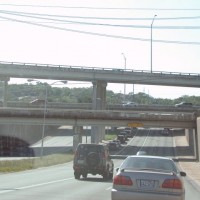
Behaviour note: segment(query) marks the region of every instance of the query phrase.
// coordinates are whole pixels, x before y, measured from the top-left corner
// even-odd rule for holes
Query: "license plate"
[[[155,186],[155,180],[143,180],[145,179],[137,181],[140,183],[138,184],[140,188],[153,189]]]
[[[80,164],[84,164],[84,160],[78,160],[77,163]]]

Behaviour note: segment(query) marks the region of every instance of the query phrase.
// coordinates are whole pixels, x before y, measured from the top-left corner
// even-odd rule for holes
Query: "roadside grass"
[[[106,134],[105,135],[105,140],[112,140],[116,139],[117,135],[115,132],[110,132]]]
[[[34,157],[26,158],[18,160],[5,160],[0,161],[0,173],[4,173],[24,171],[26,170],[35,169],[42,167],[52,166],[54,165],[61,164],[72,161],[74,156],[73,152],[69,152],[67,153],[54,154],[50,155],[41,157],[43,158],[38,157]],[[105,135],[105,140],[107,141],[116,139],[116,133],[112,132],[110,132]]]
[[[53,165],[62,164],[73,160],[73,156],[75,155],[71,152],[70,153],[56,154],[45,156],[41,157],[43,158],[37,157],[33,158],[35,157],[19,160],[12,160],[0,161],[0,173],[11,172],[17,172],[27,170],[34,169],[42,167],[52,166]]]

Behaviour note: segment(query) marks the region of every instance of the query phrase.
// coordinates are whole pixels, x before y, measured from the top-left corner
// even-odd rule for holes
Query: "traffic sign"
[[[132,123],[128,123],[128,127],[143,127],[143,123],[137,122],[130,122]]]

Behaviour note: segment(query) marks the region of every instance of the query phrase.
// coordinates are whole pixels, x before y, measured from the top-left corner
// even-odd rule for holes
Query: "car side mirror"
[[[186,175],[186,173],[181,171],[180,174],[181,176],[185,177]]]
[[[119,168],[116,168],[116,172],[120,171],[119,170]]]

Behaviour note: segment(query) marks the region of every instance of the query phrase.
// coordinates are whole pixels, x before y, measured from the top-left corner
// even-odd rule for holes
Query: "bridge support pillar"
[[[106,89],[107,83],[103,81],[95,81],[97,82],[93,82],[93,96],[92,109],[95,110],[105,110],[106,102]],[[92,126],[91,131],[91,143],[98,143],[102,141],[103,138],[104,140],[105,134],[105,126]]]
[[[191,149],[193,154],[195,157],[196,159],[197,157],[197,151],[196,138],[195,133],[196,135],[196,130],[194,129],[185,129],[185,135],[190,148]]]
[[[195,133],[196,139],[196,144],[197,148],[196,146],[197,154],[197,160],[200,161],[200,117],[197,117],[197,122],[196,135]]]
[[[3,107],[7,107],[7,95],[8,81],[11,79],[7,77],[0,77],[0,81],[4,81],[3,93],[2,97],[3,95]]]
[[[74,126],[73,128],[74,132],[73,143],[73,151],[75,151],[79,143],[82,143],[83,127],[81,126]]]

